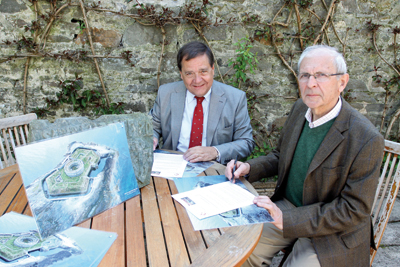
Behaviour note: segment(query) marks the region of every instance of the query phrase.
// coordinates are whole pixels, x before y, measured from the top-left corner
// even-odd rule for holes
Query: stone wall
[[[159,27],[146,25],[125,14],[137,14],[136,1],[120,0],[103,0],[98,8],[110,10],[106,12],[87,8],[86,13],[93,38],[95,54],[99,56],[98,63],[111,102],[125,102],[125,113],[148,112],[154,102],[158,90],[157,79],[163,36]],[[377,34],[377,42],[383,56],[392,64],[394,59],[393,38],[392,30],[400,25],[400,0],[341,0],[336,6],[333,21],[338,36],[330,26],[327,30],[329,44],[344,52],[351,78],[346,90],[346,97],[352,106],[368,117],[375,125],[380,126],[385,99],[385,89],[374,81],[374,66],[379,67],[378,73],[387,80],[396,73],[375,53],[372,44],[372,35],[366,26],[367,21],[381,24]],[[78,0],[72,0],[73,5],[65,7],[59,14],[41,51],[48,54],[43,57],[30,57],[26,88],[26,112],[46,107],[45,98],[55,99],[56,93],[60,91],[59,81],[82,77],[83,89],[103,90],[92,58],[85,58],[79,62],[48,55],[68,51],[91,51],[85,31],[81,26],[84,19]],[[35,7],[30,0],[0,0],[0,118],[22,114],[24,105],[24,74],[27,57],[18,57],[7,60],[8,56],[30,54],[25,47],[18,50],[18,44],[8,44],[23,38],[34,37],[26,26],[30,27],[36,18]],[[284,4],[285,0],[237,0],[217,1],[213,0],[207,7],[208,18],[212,25],[203,29],[204,35],[214,52],[222,75],[229,71],[228,60],[235,58],[235,42],[246,36],[255,37],[255,32],[271,21]],[[249,89],[259,97],[254,116],[269,132],[274,123],[279,129],[291,106],[298,97],[296,81],[293,75],[277,55],[276,50],[267,38],[259,38],[253,44],[252,52],[257,53],[258,69],[252,74],[248,73],[250,80],[260,84]],[[181,79],[176,64],[176,54],[181,45],[192,40],[204,41],[191,24],[183,20],[177,25],[165,25],[166,41],[161,65],[160,84]],[[300,48],[297,34],[297,20],[293,9],[284,8],[275,20],[286,24],[288,16],[293,11],[287,27],[276,26],[277,34],[284,38],[278,45],[282,53],[295,70]],[[167,7],[177,16],[182,7],[191,3],[200,6],[204,1],[166,0],[138,1],[148,5],[154,4],[158,12]],[[83,115],[94,116],[90,111],[76,112],[71,105],[64,104],[47,114],[46,119],[52,121],[57,118]],[[300,17],[305,35],[307,21],[311,21],[313,25],[321,25],[310,12],[300,8]],[[324,21],[327,13],[322,0],[314,0],[310,9]],[[39,13],[45,16],[50,12],[50,1],[39,0],[36,6]],[[398,97],[390,103],[386,118],[386,125],[400,105]],[[119,56],[123,51],[131,51],[131,64]],[[258,23],[244,23],[252,15]],[[97,5],[98,1],[84,1],[87,6]],[[46,27],[46,21],[39,16],[42,28]],[[230,71],[224,79],[225,83],[234,72]],[[56,1],[58,8],[68,1]],[[215,79],[222,80],[216,70]],[[331,0],[325,0],[327,7],[331,4]],[[346,44],[345,49],[337,36]],[[394,128],[398,132],[398,121]],[[287,54],[292,50],[292,58]]]

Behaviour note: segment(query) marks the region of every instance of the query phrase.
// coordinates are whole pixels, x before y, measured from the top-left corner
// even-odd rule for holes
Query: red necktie
[[[189,148],[202,145],[203,124],[203,111],[202,102],[204,99],[204,97],[199,97],[195,96],[196,100],[197,100],[197,104],[195,108],[192,121],[192,125],[190,137]]]

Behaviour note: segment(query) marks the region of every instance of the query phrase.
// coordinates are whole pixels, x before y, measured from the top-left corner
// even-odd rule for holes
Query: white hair
[[[331,55],[333,58],[333,63],[336,68],[336,72],[339,73],[347,73],[347,66],[345,60],[343,56],[336,48],[325,45],[315,45],[313,46],[307,47],[302,53],[299,59],[298,64],[298,70],[300,70],[300,66],[302,61],[305,57],[308,57],[313,56],[317,54],[321,54],[325,53]]]

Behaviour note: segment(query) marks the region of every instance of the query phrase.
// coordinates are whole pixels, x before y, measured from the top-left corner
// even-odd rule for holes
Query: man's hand
[[[158,144],[158,139],[154,137],[153,138],[153,152],[155,150]]]
[[[230,181],[232,178],[237,179],[239,179],[240,176],[243,176],[249,173],[250,171],[250,166],[248,163],[244,163],[239,161],[236,163],[236,171],[234,172],[234,176],[233,178],[232,176],[232,172],[234,165],[235,160],[231,160],[227,165],[226,169],[225,170],[225,175]]]
[[[196,162],[205,161],[209,161],[213,160],[217,158],[218,154],[217,150],[213,147],[196,146],[196,147],[189,148],[183,155],[183,158],[188,161],[193,163]]]
[[[265,196],[257,196],[259,197],[255,197],[253,201],[257,206],[265,208],[270,214],[274,220],[275,221],[271,223],[276,226],[278,229],[283,230],[282,212],[277,205],[276,205],[271,201],[269,197]]]

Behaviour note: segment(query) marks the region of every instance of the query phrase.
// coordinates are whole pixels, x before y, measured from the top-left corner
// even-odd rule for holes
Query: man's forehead
[[[313,55],[308,55],[305,57],[303,59],[300,66],[300,72],[304,69],[315,68],[326,69],[330,69],[335,68],[334,62],[334,58],[331,55],[327,54],[311,54]]]

